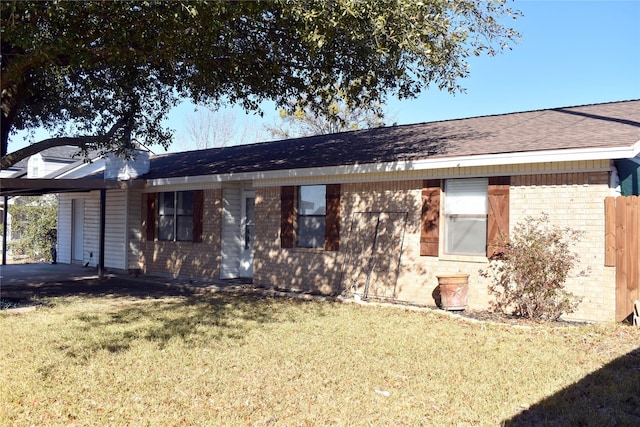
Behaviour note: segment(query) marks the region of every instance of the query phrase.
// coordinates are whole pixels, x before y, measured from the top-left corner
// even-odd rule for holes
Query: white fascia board
[[[174,187],[179,186],[192,186],[196,185],[209,189],[220,189],[223,181],[229,181],[232,179],[220,179],[221,175],[203,175],[199,176],[193,176],[170,178],[159,178],[146,180],[147,193],[150,187],[163,187],[170,186]]]
[[[163,178],[147,180],[147,187],[204,184],[209,188],[219,188],[223,182],[304,177],[317,177],[354,174],[430,170],[452,168],[525,164],[597,160],[608,159],[633,158],[640,153],[640,140],[631,146],[625,147],[554,150],[492,154],[483,155],[440,158],[431,158],[413,161],[360,164],[320,167],[314,168],[236,173],[168,178]]]
[[[524,164],[601,160],[606,159],[608,160],[626,158],[634,158],[640,151],[640,140],[630,147],[600,148],[556,150],[549,150],[530,152],[517,152],[485,155],[457,157],[416,161],[411,169],[419,170],[457,167],[490,166]]]
[[[104,170],[105,166],[105,162],[103,157],[97,157],[88,162],[76,162],[47,176],[47,178],[56,179],[62,179],[60,178],[68,179],[79,178]]]

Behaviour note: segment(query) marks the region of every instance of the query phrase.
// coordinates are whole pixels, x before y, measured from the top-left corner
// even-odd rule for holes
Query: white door
[[[84,238],[83,234],[84,226],[84,199],[73,199],[72,202],[72,262],[76,261],[82,263],[83,261],[83,240]]]
[[[240,277],[252,278],[253,274],[253,257],[254,247],[255,205],[255,191],[243,191],[241,201],[241,234],[242,238],[241,242],[240,265],[239,273]]]

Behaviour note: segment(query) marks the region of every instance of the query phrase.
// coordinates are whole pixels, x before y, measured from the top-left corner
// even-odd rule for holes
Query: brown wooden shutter
[[[421,229],[420,242],[420,256],[433,256],[437,257],[439,253],[439,224],[440,200],[441,180],[423,180],[422,199]]]
[[[293,248],[295,243],[295,202],[296,188],[293,186],[283,186],[281,189],[281,248]]]
[[[325,237],[325,250],[330,251],[339,251],[340,229],[340,184],[326,185],[326,214]]]
[[[193,221],[192,237],[194,243],[201,243],[203,239],[203,224],[204,202],[204,190],[195,190],[194,193]]]
[[[146,241],[154,241],[156,232],[156,224],[157,202],[157,193],[147,193],[146,196]]]
[[[487,257],[490,258],[500,255],[504,250],[508,241],[509,231],[509,200],[510,176],[502,176],[500,177],[490,177],[488,183],[488,203],[489,207],[488,212],[487,235]]]

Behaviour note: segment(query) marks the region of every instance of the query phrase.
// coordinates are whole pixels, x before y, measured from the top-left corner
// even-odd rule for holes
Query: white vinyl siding
[[[127,250],[126,246],[127,224],[126,212],[127,194],[126,190],[117,190],[115,191],[107,191],[106,195],[105,214],[105,258],[104,263],[105,267],[113,268],[122,270],[126,270],[126,258]],[[97,235],[99,243],[99,229]]]
[[[72,261],[83,263],[84,257],[84,227],[85,205],[83,198],[73,198],[72,203]]]
[[[45,177],[48,175],[68,166],[69,164],[73,163],[79,159],[75,159],[66,162],[62,161],[50,161],[44,160],[40,168],[38,177]]]
[[[58,219],[58,263],[66,263],[78,262],[84,265],[97,266],[98,260],[99,200],[99,192],[92,192],[90,193],[80,193],[60,194],[59,198]],[[74,199],[79,201],[77,203],[83,204],[82,232],[82,249],[77,260],[74,256],[73,208]]]
[[[61,194],[59,198],[58,219],[58,263],[71,263],[73,246],[72,199],[80,200],[84,205],[83,233],[82,246],[82,260],[73,260],[96,268],[99,262],[100,245],[100,191],[94,191],[90,193]],[[140,201],[138,200],[138,213],[134,215],[131,212],[136,210],[127,208],[127,190],[107,191],[105,210],[105,254],[104,267],[122,270],[128,269],[128,258],[132,258],[135,263],[133,268],[139,268],[137,261],[139,257],[137,251],[132,257],[131,253],[135,251],[128,248],[128,226],[134,217],[140,219]],[[137,240],[133,240],[139,250],[139,224]],[[127,219],[127,210],[130,212],[131,217]],[[140,194],[136,193],[139,200]]]
[[[140,257],[142,233],[141,227],[142,215],[142,196],[140,190],[129,190],[127,208],[128,213],[127,228],[127,249],[128,253],[127,258],[127,269],[137,270],[143,268],[140,264]]]
[[[57,255],[59,263],[70,264],[71,260],[72,216],[72,198],[70,194],[60,194],[58,201],[58,216],[57,220],[58,228],[58,239],[57,244],[58,251]]]
[[[241,189],[240,185],[223,186],[222,234],[221,245],[221,278],[234,278],[239,277],[239,270],[240,266],[239,262],[243,243],[240,233],[241,227]]]
[[[84,257],[83,264],[89,263],[89,266],[93,267],[97,267],[99,260],[99,231],[100,223],[99,219],[100,213],[100,195],[99,191],[90,192],[90,197],[85,199],[84,241]]]

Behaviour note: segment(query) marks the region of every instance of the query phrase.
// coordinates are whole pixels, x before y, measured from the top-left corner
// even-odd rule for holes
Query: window
[[[281,186],[281,248],[288,248],[298,247],[305,248],[323,248],[328,251],[339,251],[340,217],[340,185],[335,183],[330,185],[290,186]]]
[[[40,177],[41,171],[45,172],[44,163],[42,157],[40,153],[34,155],[29,158],[27,163],[28,169],[28,178],[36,178]]]
[[[488,179],[452,179],[445,182],[445,200],[444,209],[445,245],[444,252],[448,254],[473,255],[485,255],[486,251],[487,223],[488,202],[487,197]]]
[[[297,246],[308,248],[324,248],[325,239],[326,192],[325,185],[315,185],[313,186],[301,186],[299,190],[298,205],[298,219]]]
[[[146,230],[146,241],[158,240],[171,241],[191,241],[197,243],[201,243],[203,239],[204,195],[203,189],[193,191],[154,193],[143,194],[143,205],[146,205],[146,213],[143,217],[143,226]]]
[[[190,191],[184,191],[182,192],[164,192],[158,194],[158,240],[173,241],[193,241],[194,201],[194,192]]]
[[[510,176],[498,176],[485,179],[456,179],[446,180],[443,194],[444,200],[444,220],[440,221],[441,194],[442,180],[423,180],[420,246],[420,255],[438,257],[441,250],[446,254],[465,255],[485,255],[489,258],[497,256],[504,251],[505,243],[509,233],[509,210]],[[444,242],[440,249],[440,235],[444,235]]]

